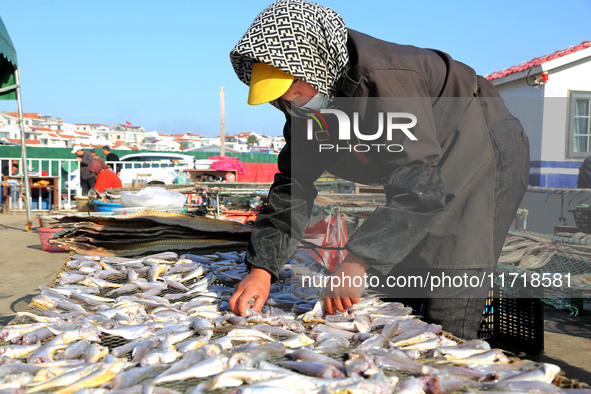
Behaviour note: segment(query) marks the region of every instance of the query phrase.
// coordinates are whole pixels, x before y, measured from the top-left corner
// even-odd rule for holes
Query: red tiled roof
[[[26,145],[41,145],[41,141],[38,140],[26,139],[25,142]],[[6,139],[7,141],[18,144],[20,145],[21,141],[20,139]]]
[[[76,132],[78,135],[85,136],[91,136],[93,135],[88,133],[82,132],[78,132],[80,131]]]
[[[485,76],[488,80],[492,80],[496,79],[512,74],[524,71],[541,64],[546,62],[569,54],[575,52],[579,51],[586,48],[591,47],[591,40],[585,41],[580,44],[575,46],[571,46],[568,48],[554,52],[554,53],[535,58],[527,62],[524,62],[518,65],[513,66],[500,71],[494,72],[490,74]]]
[[[142,127],[140,126],[135,126],[120,124],[117,125],[128,129],[138,129]]]
[[[127,145],[127,143],[128,142],[119,140],[120,141],[115,141],[113,148],[116,149],[121,147],[125,147],[132,150],[139,150],[139,148],[135,145]]]
[[[43,118],[40,113],[23,113],[23,118],[26,118],[39,119],[41,120],[45,118]],[[19,113],[15,112],[6,112],[6,114],[13,117],[17,117]]]

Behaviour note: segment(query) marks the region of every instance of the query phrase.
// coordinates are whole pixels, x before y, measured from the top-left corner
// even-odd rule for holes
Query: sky
[[[0,0],[0,15],[16,48],[21,77],[23,111],[58,117],[69,123],[96,123],[110,125],[127,122],[166,134],[194,133],[212,137],[220,134],[220,87],[225,88],[225,134],[253,131],[271,136],[281,135],[284,116],[269,104],[250,106],[246,103],[249,88],[237,79],[229,59],[229,53],[255,18],[272,1],[250,0],[205,1],[199,0],[50,0]],[[431,1],[367,0],[318,0],[319,4],[330,7],[342,15],[348,27],[387,41],[441,50],[474,68],[478,74],[485,75],[591,39],[591,0],[548,1],[466,0]],[[0,111],[16,111],[15,101],[0,101]]]

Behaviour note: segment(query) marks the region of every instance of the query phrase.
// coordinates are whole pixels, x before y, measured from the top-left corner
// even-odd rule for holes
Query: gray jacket
[[[266,269],[276,276],[300,241],[307,226],[316,192],[313,182],[325,171],[351,181],[384,186],[388,202],[376,210],[351,237],[345,248],[364,258],[376,272],[387,273],[398,264],[416,267],[453,268],[488,268],[493,266],[493,218],[495,182],[494,154],[488,131],[502,120],[512,116],[491,84],[468,67],[442,52],[386,42],[349,29],[348,46],[351,66],[344,78],[337,96],[355,98],[398,97],[410,102],[414,98],[413,111],[421,120],[413,130],[420,143],[405,145],[403,154],[380,152],[330,154],[319,154],[317,146],[322,141],[306,141],[304,130],[296,130],[299,121],[288,118],[284,130],[286,144],[278,159],[279,171],[271,189],[267,208],[259,214],[253,230],[246,261],[251,265]],[[335,138],[333,132],[327,138]]]

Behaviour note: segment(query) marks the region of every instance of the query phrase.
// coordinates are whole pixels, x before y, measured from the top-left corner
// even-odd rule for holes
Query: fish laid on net
[[[229,312],[227,300],[233,292],[233,286],[247,274],[243,252],[218,252],[202,255],[165,252],[142,257],[72,256],[50,286],[42,286],[27,311],[18,313],[15,321],[0,330],[0,392],[107,392],[206,393],[216,390],[239,393],[273,392],[372,393],[408,392],[421,393],[493,391],[502,392],[514,391],[561,392],[561,388],[551,385],[561,369],[555,365],[511,358],[482,340],[462,341],[442,331],[442,327],[422,321],[401,303],[387,302],[368,296],[340,315],[324,315],[321,301],[322,289],[295,286],[299,281],[298,275],[327,275],[327,271],[302,251],[294,255],[271,288],[270,297],[261,313],[251,311],[245,318]]]

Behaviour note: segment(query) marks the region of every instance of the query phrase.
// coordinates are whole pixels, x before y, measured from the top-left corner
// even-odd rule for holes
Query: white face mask
[[[326,97],[318,92],[315,96],[314,96],[306,103],[302,106],[298,106],[291,102],[291,106],[300,109],[307,109],[315,111],[319,111],[323,109],[327,108],[330,102]]]
[[[309,101],[302,106],[298,106],[292,101],[288,101],[283,99],[279,99],[280,104],[278,108],[283,109],[290,115],[296,117],[307,117],[311,111],[319,111],[326,108],[330,105],[330,101],[320,93],[315,94]]]

